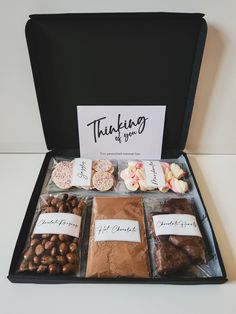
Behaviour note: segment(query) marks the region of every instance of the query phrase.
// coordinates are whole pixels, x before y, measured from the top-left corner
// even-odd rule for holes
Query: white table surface
[[[236,155],[188,155],[208,211],[220,248],[229,280],[226,284],[216,285],[184,286],[164,285],[112,284],[78,284],[56,285],[12,284],[6,279],[15,244],[28,203],[44,157],[44,154],[0,154],[0,202],[1,206],[0,233],[1,254],[0,259],[0,314],[25,313],[39,314],[46,313],[66,314],[73,313],[107,313],[116,314],[137,313],[159,314],[170,313],[174,314],[181,313],[225,313],[236,313],[236,209],[235,202],[236,190],[234,185],[236,172]]]

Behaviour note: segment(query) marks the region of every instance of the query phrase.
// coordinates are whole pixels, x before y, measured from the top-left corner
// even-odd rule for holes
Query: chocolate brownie
[[[157,272],[161,275],[167,275],[175,273],[180,272],[186,271],[189,266],[199,263],[204,263],[206,260],[205,251],[202,238],[201,236],[184,235],[168,234],[163,235],[161,234],[156,234],[154,226],[154,222],[153,217],[157,215],[171,215],[175,214],[182,215],[190,215],[194,216],[194,214],[191,201],[187,199],[182,198],[180,199],[170,199],[162,203],[161,204],[159,210],[151,212],[148,220],[150,233],[155,245],[154,254],[154,260]]]

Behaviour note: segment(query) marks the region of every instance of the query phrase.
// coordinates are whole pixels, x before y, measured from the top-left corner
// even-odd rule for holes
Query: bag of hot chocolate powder
[[[101,278],[114,278],[118,277],[137,278],[149,278],[149,269],[148,250],[145,227],[143,202],[141,197],[95,197],[93,201],[88,253],[86,277]]]

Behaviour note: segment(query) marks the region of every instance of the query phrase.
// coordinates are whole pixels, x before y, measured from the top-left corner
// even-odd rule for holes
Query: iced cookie
[[[106,172],[111,171],[112,167],[112,163],[108,160],[95,160],[93,166],[94,170],[98,172],[99,171]]]
[[[95,173],[92,179],[93,187],[99,191],[103,191],[102,192],[110,190],[113,187],[114,181],[113,177],[111,173],[107,172],[106,172],[99,171]]]
[[[73,162],[69,161],[62,161],[58,163],[52,173],[51,180],[52,178],[52,180],[58,188],[63,189],[67,189],[71,188],[71,180],[72,174]]]

